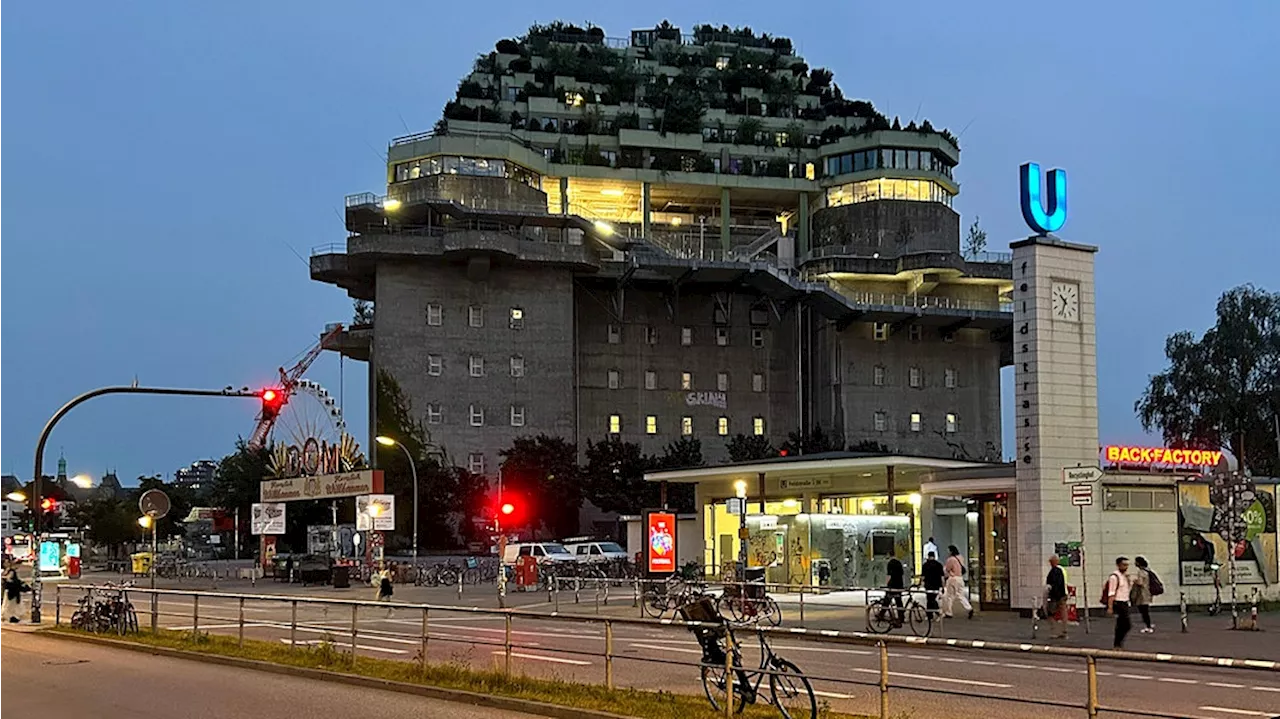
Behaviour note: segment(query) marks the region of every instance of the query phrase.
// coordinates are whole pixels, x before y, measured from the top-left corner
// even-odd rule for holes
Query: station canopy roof
[[[674,483],[731,482],[739,480],[756,481],[762,472],[767,481],[834,478],[858,478],[868,483],[887,482],[887,467],[894,466],[895,481],[912,480],[916,482],[925,481],[936,472],[944,470],[996,468],[1002,465],[974,461],[895,454],[852,452],[827,452],[700,467],[649,472],[644,475],[645,481]]]

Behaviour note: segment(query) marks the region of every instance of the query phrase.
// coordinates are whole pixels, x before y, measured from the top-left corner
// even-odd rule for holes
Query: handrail
[[[859,304],[909,308],[914,309],[932,309],[1011,312],[1013,303],[965,299],[923,294],[905,294],[839,291],[839,294],[851,302]]]

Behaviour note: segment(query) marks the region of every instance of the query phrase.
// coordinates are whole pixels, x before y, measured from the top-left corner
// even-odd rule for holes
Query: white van
[[[625,561],[630,559],[626,551],[617,543],[610,541],[590,541],[570,543],[566,545],[567,550],[574,554],[579,562],[588,563],[599,563],[617,561]]]
[[[573,563],[577,561],[576,557],[561,544],[548,542],[534,542],[530,543],[515,543],[506,545],[502,560],[504,564],[515,565],[519,556],[534,556],[539,564],[554,563]]]

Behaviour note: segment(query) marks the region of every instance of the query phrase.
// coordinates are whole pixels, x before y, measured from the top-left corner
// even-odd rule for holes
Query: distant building
[[[211,486],[217,466],[214,460],[198,460],[189,466],[176,470],[173,482],[174,486],[196,491]]]

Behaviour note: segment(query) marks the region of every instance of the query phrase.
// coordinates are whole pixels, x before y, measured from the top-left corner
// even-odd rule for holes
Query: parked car
[[[556,563],[576,563],[578,559],[561,544],[549,542],[533,542],[525,543],[507,544],[502,560],[504,564],[515,565],[519,556],[532,556],[536,558],[539,564]]]
[[[574,554],[579,562],[588,563],[603,563],[617,561],[626,561],[630,559],[628,554],[617,542],[607,541],[572,542],[566,545],[567,550]]]

